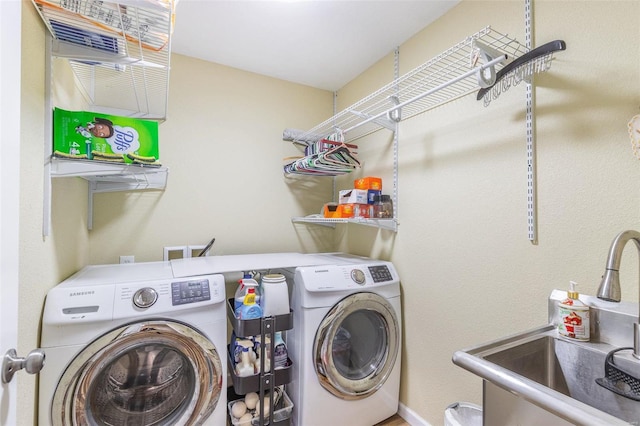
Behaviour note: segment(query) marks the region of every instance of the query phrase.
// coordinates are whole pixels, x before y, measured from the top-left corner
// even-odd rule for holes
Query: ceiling
[[[172,45],[173,52],[280,79],[332,91],[339,89],[461,1],[459,0],[379,0],[375,1],[359,0],[342,1],[326,0],[268,0],[254,1],[232,0],[180,0],[177,5]]]

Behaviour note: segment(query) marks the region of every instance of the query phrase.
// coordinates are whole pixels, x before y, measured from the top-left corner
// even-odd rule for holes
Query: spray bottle
[[[260,304],[261,300],[261,296],[259,288],[259,283],[253,279],[249,273],[245,273],[243,278],[239,281],[239,285],[235,293],[234,300],[234,312],[238,313],[238,309],[244,304],[245,297],[249,288],[254,288],[255,298],[256,298],[255,303]]]

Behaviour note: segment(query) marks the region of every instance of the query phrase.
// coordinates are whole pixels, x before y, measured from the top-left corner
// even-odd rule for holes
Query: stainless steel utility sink
[[[559,336],[554,325],[556,298],[561,298],[567,293],[555,291],[550,299],[550,324],[455,353],[453,357],[453,362],[483,378],[483,408],[484,424],[495,425],[517,424],[524,425],[617,425],[640,424],[640,402],[623,397],[597,384],[595,380],[605,376],[604,367],[606,355],[612,350],[622,346],[633,346],[627,342],[621,342],[619,337],[626,334],[617,330],[632,328],[634,316],[625,311],[638,308],[622,306],[622,312],[616,312],[612,307],[620,308],[620,304],[613,306],[608,303],[593,302],[591,317],[594,325],[595,337],[592,342],[579,342]],[[640,378],[640,362],[631,356],[631,351],[625,351],[615,358],[616,363]],[[609,338],[604,338],[603,331],[616,330]]]
[[[501,348],[498,352],[486,354],[483,358],[517,374],[568,396],[572,396],[564,370],[573,370],[575,356],[568,355],[576,347],[550,336],[546,335],[513,347]],[[601,356],[597,353],[586,351],[585,354],[589,357],[588,365],[599,365]]]

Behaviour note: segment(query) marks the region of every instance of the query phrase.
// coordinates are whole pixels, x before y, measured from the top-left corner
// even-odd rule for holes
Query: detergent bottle
[[[242,320],[253,319],[262,317],[262,310],[260,306],[256,303],[256,288],[252,287],[248,287],[246,294],[244,298],[243,303],[236,311],[236,317]]]

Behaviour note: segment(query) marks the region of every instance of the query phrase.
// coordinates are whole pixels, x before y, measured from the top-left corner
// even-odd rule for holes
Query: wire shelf
[[[159,167],[131,164],[121,164],[88,160],[69,160],[50,157],[51,176],[55,178],[64,177],[80,177],[90,182],[93,192],[109,192],[129,190],[162,189],[166,187],[169,169],[163,166]]]
[[[382,128],[391,128],[392,123],[410,118],[471,93],[479,89],[479,74],[494,66],[493,72],[499,70],[515,58],[527,52],[525,47],[509,36],[498,32],[488,26],[411,71],[395,80],[301,135],[295,142],[302,143],[317,136],[326,137],[341,133],[345,142],[350,142],[370,134]],[[490,62],[482,58],[482,50],[491,52]]]
[[[355,217],[357,218],[325,218],[314,215],[299,217],[292,217],[292,223],[302,223],[322,225],[324,226],[333,227],[340,223],[354,223],[389,230],[396,232],[398,227],[398,221],[395,219],[374,219]]]
[[[69,60],[81,91],[92,109],[97,112],[151,119],[162,120],[166,119],[169,77],[170,49],[175,3],[171,0],[127,1],[115,2],[87,0],[32,0],[54,39],[52,51],[55,57]]]

